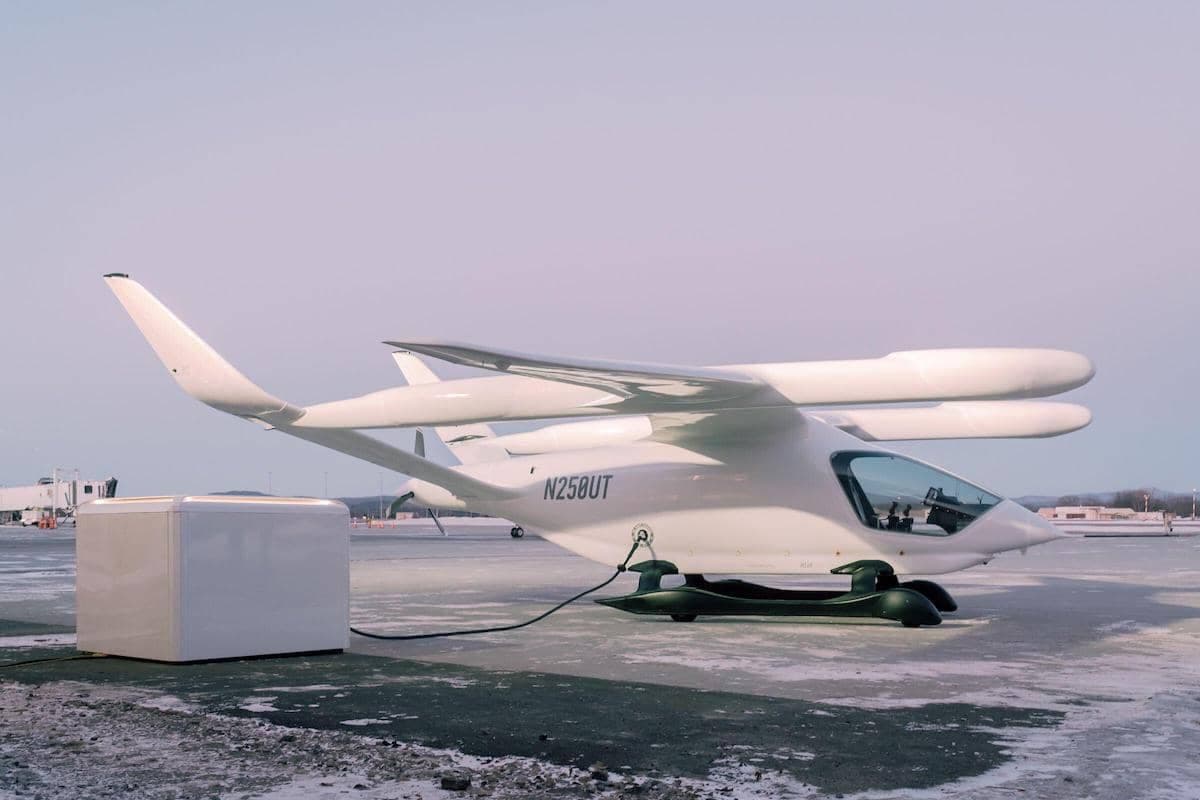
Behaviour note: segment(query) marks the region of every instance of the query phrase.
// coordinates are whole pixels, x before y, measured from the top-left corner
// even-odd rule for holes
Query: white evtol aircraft
[[[1028,400],[1068,391],[1089,382],[1095,370],[1086,356],[1055,350],[994,348],[896,352],[878,359],[691,367],[532,356],[447,342],[389,341],[409,385],[301,408],[273,396],[243,376],[134,279],[111,273],[106,281],[178,384],[193,397],[217,409],[413,477],[400,490],[430,508],[466,509],[507,519],[591,560],[617,564],[638,543],[648,552],[637,593],[601,602],[636,613],[657,613],[688,621],[698,614],[789,614],[884,617],[909,625],[936,624],[956,604],[937,584],[921,580],[900,583],[895,574],[938,574],[983,564],[1002,551],[1021,550],[1062,536],[1051,524],[1009,500],[931,465],[888,451],[877,441],[1054,436],[1085,427],[1092,415],[1074,404]],[[358,429],[433,426],[462,464],[449,468],[367,436]],[[851,575],[850,593],[784,591],[736,581],[707,582],[702,573]],[[414,353],[504,374],[499,376],[440,381]],[[496,435],[484,422],[595,417],[509,435]],[[849,405],[931,402],[925,407],[861,408]],[[662,575],[683,573],[686,585],[663,588]]]

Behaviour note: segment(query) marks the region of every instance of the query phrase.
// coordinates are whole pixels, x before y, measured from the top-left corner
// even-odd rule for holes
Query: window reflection
[[[875,529],[929,535],[950,535],[962,529],[999,502],[1001,498],[949,474],[912,460],[890,454],[866,451],[836,453],[832,458],[833,468],[852,506],[864,524]]]

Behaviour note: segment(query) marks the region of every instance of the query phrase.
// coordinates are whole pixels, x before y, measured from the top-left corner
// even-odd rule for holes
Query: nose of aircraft
[[[983,552],[994,553],[1022,549],[1054,540],[1065,536],[1046,520],[1011,500],[1004,500],[969,526],[963,534],[970,536],[975,546]]]
[[[1064,532],[1039,515],[1026,509],[1021,508],[1026,513],[1028,521],[1025,533],[1029,546],[1040,544],[1066,537]]]

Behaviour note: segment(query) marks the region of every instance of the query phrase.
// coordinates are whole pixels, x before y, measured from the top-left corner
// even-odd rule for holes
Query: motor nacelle
[[[407,499],[420,506],[441,510],[466,510],[467,506],[464,502],[445,489],[429,482],[417,479],[411,479],[401,484],[397,492],[401,503]]]

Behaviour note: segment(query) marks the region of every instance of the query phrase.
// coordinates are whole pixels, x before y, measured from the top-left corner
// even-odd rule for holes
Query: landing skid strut
[[[709,581],[701,575],[686,574],[684,586],[661,588],[662,577],[680,573],[675,565],[666,561],[645,561],[628,568],[640,574],[636,592],[619,597],[599,599],[594,602],[636,614],[670,615],[676,621],[691,622],[701,615],[740,615],[880,618],[897,621],[907,627],[939,624],[942,620],[941,612],[957,611],[957,604],[941,586],[930,581],[914,580],[901,583],[888,563],[876,560],[861,560],[833,569],[831,573],[850,575],[851,591],[784,590],[738,580]]]

